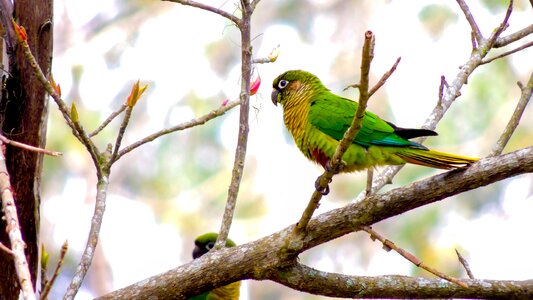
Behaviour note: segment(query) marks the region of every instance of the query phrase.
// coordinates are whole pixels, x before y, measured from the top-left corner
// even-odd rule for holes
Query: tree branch
[[[339,143],[331,160],[327,162],[327,167],[323,174],[319,176],[315,184],[316,189],[313,193],[309,202],[300,219],[295,227],[294,234],[298,235],[306,230],[306,227],[314,212],[318,208],[319,202],[323,195],[322,191],[329,189],[328,185],[331,181],[336,169],[342,166],[342,157],[347,149],[352,143],[355,137],[361,128],[364,115],[369,97],[368,89],[369,87],[369,79],[370,67],[374,54],[375,39],[372,31],[366,31],[364,38],[364,43],[362,53],[361,74],[360,83],[358,84],[359,92],[359,104],[350,126]]]
[[[514,33],[508,35],[504,37],[499,37],[494,44],[494,47],[497,48],[502,47],[519,40],[533,33],[533,24],[532,24]]]
[[[22,292],[23,298],[29,300],[36,299],[35,293],[33,287],[29,268],[25,253],[26,245],[22,237],[19,220],[15,203],[15,199],[12,191],[9,174],[6,165],[6,159],[4,155],[4,145],[2,141],[0,141],[0,188],[2,207],[2,212],[6,215],[1,217],[6,223],[6,231],[8,234],[11,245],[11,252],[14,262],[16,272]]]
[[[209,121],[224,114],[231,109],[240,104],[240,101],[232,101],[202,116],[166,129],[161,130],[150,135],[126,147],[119,151],[117,155],[116,160],[120,159],[122,156],[143,145],[152,141],[161,136],[178,131],[184,130],[190,128],[200,125],[204,124]]]
[[[472,30],[472,32],[477,43],[477,45],[481,44],[483,42],[484,38],[472,14],[471,13],[469,8],[465,1],[461,0],[456,0],[461,9]]]
[[[214,13],[219,15],[229,20],[234,23],[237,27],[241,27],[241,19],[221,9],[216,8],[205,4],[194,1],[186,0],[162,0],[165,1],[177,3],[188,6],[194,7]]]
[[[332,210],[317,216],[310,221],[300,249],[295,253],[283,251],[287,239],[291,235],[294,225],[253,242],[236,247],[210,252],[198,259],[174,269],[152,277],[106,295],[98,299],[119,299],[158,297],[158,299],[180,299],[236,281],[245,279],[274,280],[291,287],[295,287],[284,274],[288,274],[286,268],[295,266],[297,254],[321,244],[375,223],[427,204],[435,202],[451,196],[521,174],[533,172],[533,146],[496,157],[485,158],[473,164],[467,170],[454,170],[434,176],[388,192],[371,196],[358,203],[353,203],[341,208]],[[495,287],[482,284],[482,281],[467,281],[467,284],[475,286],[476,290],[464,289],[440,281],[440,285],[434,287],[442,293],[449,293],[456,297],[464,296],[468,292],[471,297],[484,298]],[[514,290],[505,289],[498,295],[525,298],[532,293],[531,282],[519,282],[519,287]],[[308,281],[305,286],[300,286],[301,290],[329,296],[327,288],[316,290],[312,289],[314,283]],[[400,280],[398,290],[403,285],[407,294],[411,288],[408,284],[414,279],[405,279],[404,284]],[[426,279],[413,281],[420,287],[430,282],[438,282]],[[496,286],[508,286],[506,281],[493,281]],[[344,281],[337,281],[339,292],[348,288],[340,286]],[[378,279],[374,278],[374,284],[369,286],[378,286]],[[384,296],[389,296],[386,290],[380,289]],[[286,199],[292,201],[298,199]]]
[[[513,113],[504,131],[498,140],[491,153],[490,156],[493,156],[501,154],[511,137],[519,123],[522,115],[528,103],[532,96],[533,90],[533,74],[532,72],[526,86],[521,87],[521,96]]]
[[[420,277],[412,277],[396,275],[387,275],[374,277],[362,276],[353,276],[335,273],[324,272],[299,264],[295,265],[274,273],[272,280],[291,288],[309,293],[332,297],[353,298],[385,298],[392,299],[441,298],[462,298],[481,299],[488,298],[493,299],[497,298],[510,299],[527,299],[533,297],[533,280],[523,281],[472,280],[464,280],[470,288],[466,289],[454,284],[438,279],[431,279]]]
[[[79,263],[74,276],[63,298],[65,300],[73,300],[79,289],[91,264],[95,252],[99,237],[100,228],[101,226],[106,205],[106,199],[109,182],[108,176],[102,174],[102,176],[98,178],[95,210],[91,222],[91,226],[87,243],[82,256],[80,263]]]
[[[224,248],[226,241],[228,237],[235,209],[244,167],[248,142],[249,124],[249,109],[250,87],[252,68],[251,24],[251,20],[253,9],[248,1],[241,1],[242,18],[239,27],[241,34],[241,82],[240,103],[239,126],[237,142],[231,180],[229,185],[227,199],[217,240],[216,245],[217,248]]]

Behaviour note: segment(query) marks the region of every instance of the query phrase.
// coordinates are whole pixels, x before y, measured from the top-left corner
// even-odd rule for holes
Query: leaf
[[[61,97],[61,89],[59,84],[56,84],[55,80],[53,78],[52,74],[50,74],[50,78],[49,81],[53,88],[56,93]]]
[[[41,268],[46,269],[47,269],[47,267],[49,259],[49,254],[45,249],[44,245],[45,244],[41,245]]]
[[[23,26],[19,26],[12,17],[11,19],[12,23],[14,27],[16,33],[20,41],[27,42],[27,36],[25,28]]]
[[[130,108],[131,107],[135,106],[139,98],[140,98],[147,88],[147,85],[140,87],[140,80],[138,80],[132,87],[132,89],[129,96],[128,95],[127,104]]]
[[[270,61],[271,62],[275,62],[277,59],[280,53],[280,47],[279,45],[275,47],[268,56],[268,58]]]
[[[74,123],[78,123],[79,121],[79,117],[76,107],[74,103],[72,103],[71,107],[71,111],[70,113],[72,120]]]

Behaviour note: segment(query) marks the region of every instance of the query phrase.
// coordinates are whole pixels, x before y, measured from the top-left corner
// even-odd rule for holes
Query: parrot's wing
[[[359,104],[351,100],[337,96],[328,92],[316,96],[311,103],[308,117],[311,124],[320,131],[339,141],[341,140],[345,132],[351,124]],[[419,144],[412,142],[397,135],[395,132],[396,127],[380,118],[376,115],[366,110],[361,127],[353,142],[368,148],[370,145],[393,146],[413,146],[418,148]]]

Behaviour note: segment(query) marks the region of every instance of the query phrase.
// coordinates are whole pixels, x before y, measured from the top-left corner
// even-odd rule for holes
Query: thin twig
[[[51,289],[61,270],[61,268],[64,262],[64,259],[66,255],[68,248],[68,241],[65,241],[62,246],[61,249],[58,262],[54,271],[54,273],[51,279],[50,280],[45,286],[42,292],[41,293],[41,300],[46,300]]]
[[[474,279],[474,276],[467,261],[460,253],[456,248],[455,251],[457,255],[459,261],[464,268],[467,273],[467,274],[470,279]]]
[[[12,146],[31,151],[57,157],[57,156],[61,156],[63,154],[61,152],[53,151],[48,150],[29,145],[15,141],[9,139],[0,134],[0,139],[4,144],[8,144]]]
[[[403,249],[398,247],[391,241],[385,238],[379,234],[370,227],[364,225],[361,229],[369,233],[372,240],[378,239],[383,245],[385,250],[388,251],[393,250],[412,263],[417,266],[441,278],[459,285],[465,288],[469,287],[467,284],[455,278],[445,274],[433,268],[426,265],[425,263],[409,252]]]
[[[487,64],[497,59],[499,59],[507,56],[522,50],[527,48],[533,46],[533,41],[531,41],[515,49],[508,51],[505,52],[497,56],[493,57],[489,59],[483,60],[481,64]]]
[[[111,163],[115,162],[118,158],[118,154],[125,131],[128,125],[131,118],[131,114],[134,106],[132,105],[128,105],[125,111],[124,117],[123,119],[117,135],[112,156],[110,162],[111,160]]]
[[[477,45],[481,44],[483,42],[484,38],[472,14],[471,13],[469,8],[465,1],[461,0],[456,0],[467,20],[470,25],[471,29],[476,41],[477,41]]]
[[[98,179],[95,209],[91,222],[91,226],[87,243],[81,258],[80,262],[77,267],[75,274],[62,300],[73,300],[79,289],[91,264],[95,252],[99,237],[100,228],[101,226],[106,205],[106,199],[109,182],[108,175],[103,175]]]
[[[485,55],[489,52],[491,48],[493,48],[497,40],[503,32],[509,26],[508,21],[512,12],[513,8],[514,1],[510,0],[509,3],[506,13],[503,20],[502,21],[495,31],[494,29],[490,37],[486,41],[484,49],[481,51],[485,52]]]
[[[532,96],[533,90],[533,73],[532,73],[526,85],[521,87],[521,96],[513,113],[504,131],[496,143],[490,155],[488,156],[493,156],[500,155],[507,144],[518,125],[520,121],[522,115],[528,103]]]
[[[0,250],[4,251],[10,255],[12,255],[13,257],[14,254],[12,250],[4,245],[0,242]]]
[[[372,185],[374,169],[373,168],[369,168],[368,170],[367,168],[367,178],[366,187],[365,191],[366,197],[370,196],[372,192]]]
[[[374,49],[375,41],[374,34],[370,31],[366,31],[362,53],[361,76],[359,86],[359,104],[355,115],[349,128],[344,134],[336,149],[334,154],[329,162],[329,166],[317,180],[319,189],[324,190],[330,182],[336,169],[341,165],[343,155],[361,128],[365,110],[369,96],[368,92],[370,65],[374,55]],[[320,201],[323,195],[319,190],[315,190],[309,202],[300,219],[294,228],[293,234],[298,235],[304,232],[314,212],[318,207]]]
[[[128,146],[121,149],[116,156],[116,160],[120,159],[124,155],[141,146],[152,141],[161,136],[174,132],[183,130],[200,125],[204,124],[209,121],[224,114],[231,109],[240,104],[240,101],[235,101],[229,102],[210,112],[202,116],[166,129],[161,130],[150,135]]]
[[[369,91],[369,97],[371,97],[380,87],[384,85],[386,81],[392,74],[396,69],[401,60],[401,56],[400,58],[399,56],[391,68],[385,73],[383,75],[376,85],[374,85]]]
[[[185,0],[163,0],[166,1],[177,3],[184,5],[198,8],[204,10],[212,12],[226,18],[232,22],[238,27],[242,26],[241,25],[241,19],[221,9],[217,8],[201,3],[195,1]]]
[[[97,164],[99,159],[98,151],[95,146],[89,138],[81,126],[76,126],[71,118],[69,109],[59,94],[54,88],[43,72],[36,60],[26,40],[21,38],[17,33],[18,41],[22,48],[26,58],[30,65],[33,69],[34,73],[49,95],[54,99],[66,123],[72,130],[73,135],[84,145],[90,154],[94,163]]]
[[[3,146],[3,142],[0,140],[0,189],[2,205],[2,210],[4,214],[3,218],[6,223],[6,230],[11,246],[11,252],[14,262],[16,272],[24,299],[28,300],[32,300],[36,299],[28,264],[25,253],[25,249],[26,245],[22,237],[19,220],[15,203],[15,199],[13,194],[8,171],[5,163],[6,159],[4,155]]]
[[[110,122],[127,108],[127,104],[125,103],[123,104],[122,104],[120,108],[112,113],[110,115],[98,128],[93,131],[94,132],[89,133],[89,137],[92,137],[96,135],[106,127]]]
[[[223,248],[228,237],[236,205],[244,168],[248,141],[249,125],[249,111],[250,87],[252,68],[251,24],[251,17],[253,12],[253,8],[248,1],[242,0],[241,2],[242,18],[239,25],[241,36],[241,76],[242,80],[241,85],[240,99],[239,126],[237,144],[236,148],[231,180],[228,189],[228,194],[216,245],[216,247]]]

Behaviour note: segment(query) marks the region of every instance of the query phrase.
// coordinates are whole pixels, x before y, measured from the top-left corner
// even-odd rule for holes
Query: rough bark
[[[14,48],[8,48],[10,75],[7,81],[6,92],[0,104],[0,122],[3,133],[11,139],[27,144],[44,148],[46,133],[46,126],[48,106],[47,95],[41,84],[37,80],[23,53],[16,45],[15,38],[10,36],[9,41]],[[26,253],[34,286],[36,281],[39,265],[39,210],[40,200],[39,195],[42,164],[42,154],[38,154],[17,148],[7,147],[6,156],[20,219],[23,238],[27,246]],[[18,23],[25,27],[30,45],[34,52],[40,66],[47,76],[50,72],[52,55],[52,0],[16,0],[13,16]],[[0,273],[0,294],[3,299],[17,299],[20,291],[19,287],[13,283],[18,281],[15,272],[13,260],[3,252],[0,256],[0,265],[2,269]],[[0,230],[0,241],[9,246],[5,230]]]

